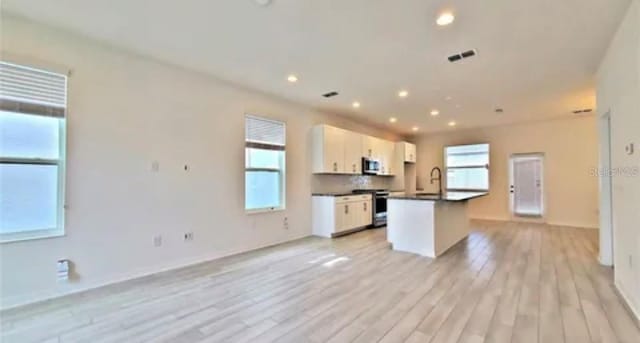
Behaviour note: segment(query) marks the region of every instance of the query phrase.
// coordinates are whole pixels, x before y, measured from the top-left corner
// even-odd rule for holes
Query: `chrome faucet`
[[[430,182],[432,184],[435,182],[433,181],[438,181],[438,193],[441,198],[443,194],[442,187],[442,179],[441,170],[439,167],[435,167],[431,170],[430,177],[431,177]],[[437,170],[437,177],[434,177],[434,172],[436,172]]]

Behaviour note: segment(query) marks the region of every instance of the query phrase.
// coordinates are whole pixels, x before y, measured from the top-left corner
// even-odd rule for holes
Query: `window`
[[[67,76],[4,62],[0,62],[0,242],[55,236],[62,235],[64,231],[63,208],[65,137],[65,121],[67,90]]]
[[[489,191],[489,144],[475,144],[473,145],[465,145],[445,147],[445,163],[447,179],[447,190],[472,191]]]
[[[245,209],[250,212],[276,210],[285,208],[285,123],[247,115],[245,119]]]

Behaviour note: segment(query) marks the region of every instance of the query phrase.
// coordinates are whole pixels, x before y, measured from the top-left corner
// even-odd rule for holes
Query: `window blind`
[[[0,110],[64,118],[67,101],[67,76],[62,74],[54,73],[38,69],[17,65],[11,63],[0,61]]]
[[[286,141],[285,124],[282,122],[247,115],[245,128],[246,132],[246,147],[271,150],[284,150]]]

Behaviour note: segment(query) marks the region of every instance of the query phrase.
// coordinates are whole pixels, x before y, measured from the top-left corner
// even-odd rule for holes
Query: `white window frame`
[[[246,189],[247,186],[245,181],[245,197],[244,201],[245,213],[250,214],[255,214],[268,212],[283,211],[286,209],[286,145],[281,147],[276,145],[248,142],[245,135],[245,180],[246,180],[246,172],[271,172],[278,173],[279,181],[279,194],[278,194],[280,206],[274,207],[252,208],[247,208]],[[252,164],[246,162],[250,159],[249,149],[282,151],[282,153],[279,159],[280,168],[268,168],[248,167],[246,166]],[[260,120],[271,121],[283,125],[285,134],[286,137],[286,123],[281,121],[275,120],[261,116],[247,114],[245,117],[245,131],[246,129],[246,118],[255,118]]]
[[[4,233],[0,233],[0,244],[30,240],[58,237],[65,236],[65,213],[66,205],[65,201],[66,177],[66,115],[68,112],[68,107],[65,103],[65,116],[61,118],[55,118],[58,122],[58,142],[59,154],[58,159],[24,158],[18,157],[10,157],[0,156],[0,164],[35,165],[53,165],[57,166],[57,197],[56,208],[57,220],[56,227],[52,228],[45,228],[30,230],[22,232]],[[41,114],[31,114],[27,112],[22,112],[3,110],[5,112],[27,116],[32,115],[37,116]],[[28,68],[32,68],[44,71],[46,70],[40,67],[35,68],[23,64],[5,61],[9,63]],[[68,75],[64,76],[67,77],[65,84],[67,94],[68,94]],[[56,74],[65,75],[61,72]]]
[[[454,192],[456,191],[467,192],[488,192],[491,186],[490,179],[490,163],[482,165],[451,166],[447,166],[448,157],[447,148],[465,146],[482,145],[486,144],[488,147],[488,157],[490,162],[490,158],[491,150],[490,143],[475,143],[471,144],[464,144],[445,146],[444,149],[444,158],[445,174],[447,179],[446,186],[446,190]],[[487,175],[487,189],[477,188],[449,188],[448,179],[449,170],[464,169],[479,169],[482,168],[486,168],[488,172]],[[468,154],[474,154],[473,152]]]

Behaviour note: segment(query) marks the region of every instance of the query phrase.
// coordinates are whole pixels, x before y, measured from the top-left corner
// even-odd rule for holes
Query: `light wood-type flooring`
[[[617,342],[640,343],[640,330],[612,286],[612,270],[597,263],[597,231],[532,224],[473,222],[473,233],[440,258],[432,259],[390,250],[383,229],[365,231],[337,239],[310,238],[123,283],[1,313],[2,331],[0,342],[364,342],[539,342],[550,343]]]

